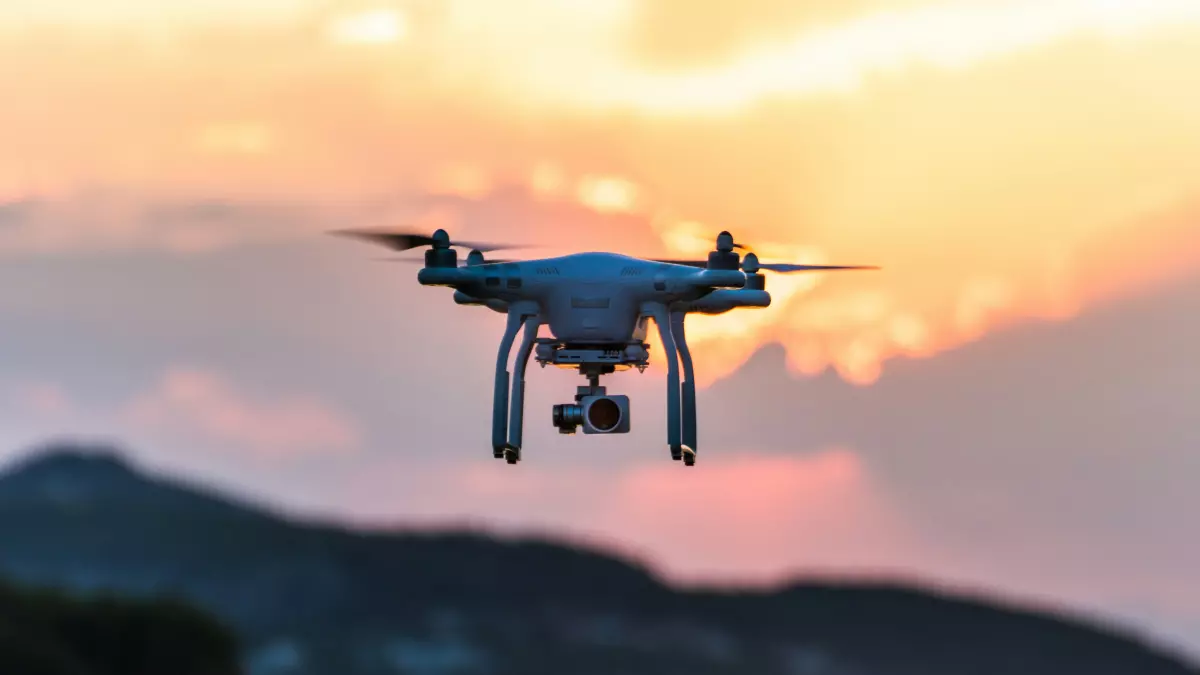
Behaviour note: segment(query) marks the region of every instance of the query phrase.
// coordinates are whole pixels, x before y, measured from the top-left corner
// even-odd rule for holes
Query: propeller
[[[851,266],[829,265],[809,265],[778,263],[767,263],[758,265],[759,269],[780,273],[787,273],[813,271],[861,270],[878,270],[882,268],[876,266]],[[751,270],[743,270],[748,272]]]
[[[650,259],[650,261],[655,262],[701,268],[707,268],[708,264],[707,261],[695,260],[667,259]]]
[[[521,260],[515,259],[485,259],[473,260],[469,256],[468,259],[460,262],[459,267],[467,267],[472,266],[522,262]],[[378,258],[377,261],[382,262],[394,262],[425,265],[425,261],[420,258]]]
[[[439,229],[431,235],[383,229],[344,229],[330,232],[331,234],[359,239],[382,245],[397,251],[404,251],[427,246],[437,249],[458,248],[468,248],[482,252],[528,247],[521,244],[504,244],[458,241],[452,241],[445,230]]]
[[[880,270],[877,266],[814,265],[782,263],[759,263],[756,254],[751,252],[746,255],[741,264],[741,269],[749,275],[761,271],[769,271],[779,273],[787,273],[821,271],[856,270]],[[704,260],[651,259],[656,262],[680,265],[698,268],[707,268],[708,262]]]
[[[856,270],[877,270],[881,268],[874,266],[816,265],[781,263],[760,263],[756,254],[749,251],[747,247],[733,241],[732,235],[727,231],[722,231],[716,238],[716,251],[720,253],[730,253],[734,248],[747,251],[741,262],[741,269],[748,274],[757,274],[761,270],[779,273],[787,273],[817,271]],[[657,262],[701,268],[708,268],[708,260],[652,259]]]

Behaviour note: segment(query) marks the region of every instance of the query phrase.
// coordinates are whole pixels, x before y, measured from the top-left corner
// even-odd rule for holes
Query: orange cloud
[[[862,384],[880,377],[889,358],[933,355],[1015,321],[1067,317],[1166,274],[1196,268],[1195,220],[1184,217],[1200,192],[1200,94],[1187,83],[1200,56],[1200,6],[1194,2],[1118,3],[1081,0],[1000,0],[984,3],[917,2],[791,3],[756,0],[742,7],[729,39],[704,51],[703,36],[732,21],[725,9],[697,8],[679,24],[700,37],[663,40],[658,56],[637,51],[647,27],[689,10],[677,3],[553,2],[480,3],[458,0],[419,7],[386,2],[340,9],[269,4],[227,20],[180,13],[161,25],[132,20],[122,27],[42,13],[42,30],[12,32],[0,45],[0,200],[38,196],[68,204],[96,185],[185,201],[204,195],[294,203],[303,211],[389,199],[393,207],[425,190],[472,204],[399,205],[368,225],[445,222],[482,239],[498,228],[556,234],[556,243],[645,254],[702,255],[717,231],[728,228],[767,259],[880,264],[883,272],[769,278],[774,304],[768,310],[689,319],[702,384],[729,373],[765,342],[782,342],[797,374],[833,368]],[[290,235],[314,219],[251,228],[200,220],[163,232],[133,209],[59,206],[58,215],[4,230],[0,246],[17,252],[138,245],[188,251]],[[517,198],[539,203],[502,224],[497,214]],[[578,208],[613,219],[598,228]]]
[[[207,126],[197,133],[196,146],[203,152],[217,154],[261,154],[269,150],[272,142],[271,131],[264,126],[251,123],[236,123],[234,124],[213,124]]]
[[[251,398],[217,375],[198,370],[178,369],[166,374],[155,388],[131,403],[121,415],[136,429],[154,432],[185,433],[255,452],[266,458],[280,458],[298,454],[341,452],[354,449],[359,441],[358,430],[345,417],[315,399],[304,397],[289,397],[279,400]]]
[[[363,44],[390,44],[404,40],[407,36],[409,28],[406,14],[394,8],[377,8],[348,13],[332,19],[328,27],[328,37],[336,43]]]
[[[806,2],[787,0],[747,0],[736,3],[698,3],[687,0],[643,0],[635,5],[629,41],[630,50],[638,61],[658,70],[717,66],[760,44],[783,42],[809,27],[833,24],[872,12],[903,9],[929,4],[929,0],[810,0]]]
[[[615,212],[631,212],[637,210],[638,190],[636,185],[622,178],[601,176],[586,176],[581,179],[577,192],[580,203],[589,208],[602,213]]]
[[[486,169],[476,165],[458,163],[445,165],[432,171],[432,176],[427,185],[427,189],[434,194],[459,196],[469,199],[477,199],[485,196],[493,189],[492,181]]]

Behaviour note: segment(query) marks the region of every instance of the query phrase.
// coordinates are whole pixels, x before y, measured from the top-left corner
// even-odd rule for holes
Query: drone
[[[694,467],[698,447],[696,393],[693,363],[685,332],[685,318],[690,314],[720,315],[738,308],[764,308],[772,304],[762,272],[787,273],[879,269],[871,266],[844,266],[762,263],[727,231],[720,232],[706,260],[645,259],[611,252],[585,252],[534,260],[488,260],[484,253],[524,246],[453,241],[442,228],[429,235],[395,231],[359,229],[332,232],[379,244],[396,251],[426,248],[417,280],[421,285],[452,288],[458,305],[486,307],[507,317],[495,368],[492,429],[493,457],[514,465],[521,461],[526,370],[531,356],[541,365],[577,370],[589,383],[578,387],[573,403],[552,406],[552,423],[561,434],[623,434],[631,431],[629,396],[609,394],[599,382],[601,376],[634,368],[643,373],[649,364],[648,323],[653,320],[661,339],[667,367],[667,441],[672,459]],[[508,365],[518,333],[522,334],[512,374]],[[471,249],[463,262],[459,260],[457,248]],[[541,326],[548,326],[550,337],[539,337]]]

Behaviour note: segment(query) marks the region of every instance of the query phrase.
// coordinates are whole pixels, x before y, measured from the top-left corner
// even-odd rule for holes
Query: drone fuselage
[[[765,290],[743,289],[748,276],[739,269],[727,270],[701,269],[667,263],[654,262],[612,253],[580,253],[560,257],[520,262],[490,263],[454,267],[427,266],[417,274],[422,285],[451,287],[456,290],[455,301],[463,305],[482,305],[504,314],[514,303],[534,303],[554,338],[566,344],[625,345],[633,339],[649,302],[681,310],[716,314],[739,307],[764,307],[771,301]]]
[[[531,358],[540,365],[577,369],[589,382],[577,388],[574,402],[552,406],[552,422],[560,433],[621,434],[630,432],[629,397],[610,393],[599,384],[600,376],[634,367],[643,372],[649,365],[648,327],[652,320],[660,336],[667,383],[667,440],[672,458],[693,466],[697,449],[696,379],[685,327],[687,314],[720,314],[744,307],[767,308],[771,303],[762,270],[780,273],[864,268],[783,263],[761,263],[752,251],[741,258],[735,249],[744,249],[727,230],[720,233],[706,260],[643,259],[610,252],[588,252],[535,260],[487,262],[483,252],[518,247],[454,241],[440,228],[433,235],[380,231],[341,231],[400,251],[428,246],[418,280],[422,285],[454,288],[454,301],[461,305],[484,306],[507,317],[497,354],[493,396],[492,435],[493,456],[514,464],[520,461],[524,420],[525,373]],[[461,266],[456,247],[472,248]],[[552,337],[539,337],[542,326],[547,326]]]
[[[692,358],[685,337],[684,320],[688,313],[720,314],[741,307],[768,307],[772,301],[758,272],[741,270],[737,254],[718,248],[704,267],[657,260],[646,260],[614,253],[580,253],[531,261],[489,263],[475,250],[461,267],[454,249],[436,247],[426,253],[426,265],[417,275],[422,285],[452,287],[457,304],[485,306],[508,317],[497,358],[493,413],[493,453],[513,463],[519,461],[522,435],[525,367],[532,356],[541,365],[575,369],[588,378],[589,385],[578,388],[574,402],[554,406],[553,423],[560,433],[573,434],[581,425],[585,433],[626,433],[630,430],[628,397],[611,395],[599,383],[599,376],[632,368],[643,370],[650,365],[646,331],[652,318],[662,339],[668,386],[668,443],[673,458],[694,462],[697,440],[695,381]],[[509,357],[517,335],[524,330],[512,375],[508,370]],[[552,338],[537,337],[542,325],[549,327]]]

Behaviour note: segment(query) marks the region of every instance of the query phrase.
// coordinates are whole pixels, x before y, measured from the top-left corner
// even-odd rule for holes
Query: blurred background
[[[203,598],[244,637],[241,665],[255,672],[352,672],[347,660],[321,671],[305,631],[251,616],[307,599],[314,617],[333,622],[351,577],[407,584],[368,623],[381,634],[415,636],[419,588],[443,588],[429,606],[475,596],[464,580],[420,581],[476,545],[397,532],[464,530],[563,542],[640,562],[657,593],[698,584],[772,589],[783,583],[903,583],[1084,616],[1184,659],[1200,659],[1200,539],[1197,535],[1200,369],[1200,4],[1192,0],[743,0],[734,3],[669,0],[177,0],[6,0],[0,7],[0,373],[0,574],[45,586],[178,592]],[[416,284],[414,265],[381,261],[388,253],[324,234],[335,227],[447,228],[454,237],[536,243],[541,254],[604,249],[641,255],[701,255],[724,228],[769,260],[883,266],[880,272],[769,278],[772,308],[688,320],[701,385],[699,464],[683,472],[665,448],[665,370],[616,374],[605,384],[634,398],[633,433],[619,439],[559,436],[550,424],[550,405],[571,400],[578,375],[530,369],[524,459],[516,468],[490,458],[491,373],[504,318]],[[233,513],[158,485],[167,476],[257,504],[293,520],[388,533],[384,552],[340,557],[341,544],[231,535],[258,510]],[[877,653],[853,641],[832,660],[785,659],[794,673],[984,672],[983,666],[858,664],[850,655]],[[539,560],[569,588],[588,589],[607,573],[561,563],[552,552],[481,548],[473,560]],[[470,670],[494,661],[449,658],[441,655],[353,668]],[[983,629],[967,661],[991,648],[1044,653]],[[525,563],[482,572],[500,595]],[[619,672],[595,659],[562,670],[569,648],[550,672]],[[851,600],[846,621],[875,624],[871,601]],[[916,620],[902,611],[878,632],[882,645]],[[323,562],[290,575],[269,570],[312,554]],[[491,607],[542,607],[523,594]],[[814,627],[793,616],[801,644]],[[278,594],[255,600],[244,584]]]

